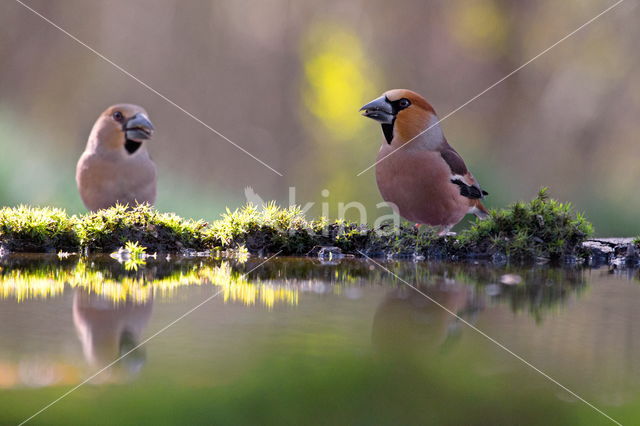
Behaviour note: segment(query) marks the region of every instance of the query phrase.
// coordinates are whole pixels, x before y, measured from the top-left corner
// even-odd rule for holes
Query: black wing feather
[[[460,194],[465,197],[472,199],[481,199],[489,193],[474,185],[468,185],[460,179],[451,179],[451,182],[459,186],[460,188]]]
[[[453,175],[465,176],[469,173],[464,161],[461,157],[452,147],[449,146],[440,153],[442,157],[448,165]],[[460,194],[465,197],[472,199],[481,199],[489,193],[480,188],[477,184],[469,185],[459,178],[452,178],[450,181],[460,187]]]

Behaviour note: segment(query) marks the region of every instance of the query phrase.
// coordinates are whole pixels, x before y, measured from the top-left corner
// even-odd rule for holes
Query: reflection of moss
[[[275,285],[262,282],[259,278],[251,281],[242,273],[243,267],[239,264],[235,269],[228,261],[216,261],[205,264],[194,261],[184,262],[158,262],[152,261],[143,267],[133,270],[123,269],[119,264],[107,257],[93,257],[88,261],[82,258],[74,262],[68,259],[59,261],[54,256],[44,259],[11,259],[0,267],[0,299],[13,298],[19,301],[55,297],[63,293],[66,285],[75,288],[81,288],[117,303],[132,301],[140,304],[156,297],[171,296],[180,288],[188,286],[212,285],[220,288],[225,301],[240,302],[246,305],[260,304],[269,308],[281,303],[295,305],[298,300],[298,290],[284,284]]]
[[[381,268],[371,268],[372,263],[356,259],[345,259],[336,264],[327,265],[312,259],[279,258],[262,264],[263,260],[254,257],[245,262],[207,258],[179,258],[169,261],[151,258],[136,271],[126,269],[111,257],[102,255],[85,258],[76,256],[60,259],[54,255],[11,255],[0,259],[0,299],[7,298],[21,300],[55,297],[63,293],[66,285],[75,288],[79,287],[117,303],[127,301],[144,302],[155,297],[170,297],[184,287],[212,285],[222,290],[221,299],[249,305],[261,305],[270,308],[276,305],[297,305],[303,292],[317,290],[317,284],[322,282],[324,291],[335,294],[345,293],[345,288],[382,285],[389,288],[406,287],[402,282]],[[496,268],[489,265],[457,264],[438,262],[419,262],[389,261],[384,265],[409,283],[429,294],[438,283],[454,282],[461,286],[475,287],[478,295],[509,304],[513,310],[527,312],[540,321],[548,311],[562,304],[573,294],[585,288],[584,270],[577,268],[551,268],[547,267],[525,268],[514,267]],[[518,275],[522,280],[519,285],[499,285],[504,274]]]
[[[433,262],[418,263],[397,261],[386,265],[389,269],[409,283],[419,288],[429,295],[430,287],[443,278],[469,285],[474,286],[479,294],[486,296],[492,300],[508,304],[513,312],[524,312],[534,317],[537,321],[541,321],[547,313],[563,305],[572,295],[581,293],[587,286],[585,278],[585,270],[579,267],[554,268],[546,266],[539,266],[531,268],[520,266],[511,266],[500,268],[486,264],[475,265],[468,263],[460,263],[456,264],[439,262]],[[518,285],[501,284],[505,275],[515,275],[522,281]],[[371,279],[386,279],[384,275]],[[386,276],[387,280],[395,281],[393,277]],[[402,285],[399,280],[397,285]]]
[[[424,227],[419,231],[413,227],[402,226],[398,229],[373,230],[369,226],[341,221],[307,220],[298,207],[280,208],[273,204],[260,208],[250,205],[233,212],[228,211],[221,219],[208,224],[203,221],[185,220],[173,214],[162,214],[148,206],[140,206],[130,209],[120,206],[78,217],[70,217],[60,210],[19,207],[15,209],[7,208],[0,211],[0,242],[10,250],[17,251],[86,250],[93,251],[112,251],[127,241],[135,241],[153,251],[179,251],[185,249],[205,250],[214,248],[233,249],[244,246],[252,253],[266,254],[280,252],[284,255],[304,255],[317,246],[336,246],[346,253],[377,255],[420,255],[430,258],[475,258],[502,253],[515,259],[533,259],[541,257],[556,260],[567,256],[586,255],[580,252],[581,244],[592,231],[591,226],[582,216],[573,213],[570,205],[560,203],[547,197],[545,189],[530,203],[517,203],[506,209],[492,212],[489,219],[477,222],[469,229],[454,237],[439,237],[432,228]]]
[[[558,269],[542,267],[518,271],[522,279],[522,284],[516,285],[501,285],[501,294],[497,297],[508,302],[514,312],[526,311],[539,322],[543,319],[545,313],[566,302],[570,296],[581,293],[586,287],[583,270],[570,268]]]

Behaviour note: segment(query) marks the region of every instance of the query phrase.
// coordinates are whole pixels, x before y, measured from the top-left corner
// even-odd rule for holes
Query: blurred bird
[[[99,377],[100,382],[119,382],[136,375],[142,368],[146,360],[145,349],[138,346],[152,313],[153,305],[152,286],[144,290],[149,297],[147,301],[137,301],[127,298],[116,303],[83,287],[79,286],[75,288],[73,299],[73,321],[80,340],[85,357],[91,367],[101,367],[123,356],[117,367],[111,368]]]
[[[362,107],[363,115],[381,123],[385,140],[378,154],[376,168],[376,180],[383,199],[388,202],[395,204],[400,215],[406,219],[417,223],[440,227],[442,235],[463,219],[466,214],[474,214],[480,218],[487,218],[488,212],[481,201],[488,193],[482,190],[473,176],[468,170],[462,158],[449,144],[444,136],[434,109],[422,96],[409,90],[395,89],[386,92],[380,97]]]
[[[147,150],[144,141],[150,139],[155,128],[148,118],[146,111],[139,106],[127,104],[118,104],[110,107],[100,115],[92,129],[84,152],[77,163],[76,180],[81,197],[86,207],[92,211],[110,207],[118,203],[133,206],[139,203],[154,204],[156,197],[156,167]]]

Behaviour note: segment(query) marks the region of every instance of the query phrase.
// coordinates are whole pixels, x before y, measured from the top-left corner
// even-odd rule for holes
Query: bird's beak
[[[392,105],[390,103],[384,95],[363,106],[359,111],[363,111],[362,115],[384,124],[389,124],[393,123],[395,116]]]
[[[140,113],[135,115],[125,122],[124,129],[127,139],[140,142],[139,141],[150,139],[155,129],[153,125],[150,121],[145,115]]]

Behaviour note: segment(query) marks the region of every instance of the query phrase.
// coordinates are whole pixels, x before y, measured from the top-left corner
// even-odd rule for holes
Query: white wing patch
[[[452,181],[458,180],[464,182],[466,185],[471,186],[474,184],[470,182],[469,183],[466,177],[458,174],[452,174],[451,178],[449,179]]]

